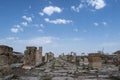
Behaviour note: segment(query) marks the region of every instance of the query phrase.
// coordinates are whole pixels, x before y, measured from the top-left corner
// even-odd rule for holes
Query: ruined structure
[[[71,62],[72,62],[72,56],[73,55],[69,54],[67,55],[66,56],[66,61]]]
[[[87,68],[88,68],[89,65],[88,56],[78,56],[79,58],[79,65],[84,67]],[[77,60],[77,62],[78,62],[78,61]]]
[[[47,53],[46,52],[44,62],[49,62],[49,54]]]
[[[49,56],[50,58],[49,59],[50,61],[54,59],[54,53],[50,52],[49,51]]]
[[[120,66],[120,50],[119,50],[115,52],[114,51],[115,56],[113,60],[115,65],[119,66],[118,65]]]
[[[11,64],[13,60],[12,59],[13,48],[5,45],[0,45],[0,65],[6,65]]]
[[[14,50],[12,57],[13,55],[13,60],[14,58],[13,63],[23,63],[23,57],[24,57],[23,53],[19,52],[15,52]]]
[[[36,65],[38,65],[42,63],[42,47],[39,47],[39,48],[36,53]]]
[[[36,63],[36,57],[37,47],[31,46],[32,47],[28,46],[30,47],[26,47],[26,49],[24,53],[24,65],[30,66],[34,66]]]
[[[42,64],[43,61],[42,58],[43,60],[42,55],[42,47],[39,47],[38,51],[37,48],[38,47],[30,46],[25,48],[27,49],[24,51],[24,64],[23,68],[26,69],[31,69],[31,68],[39,65]]]
[[[87,66],[89,65],[89,62],[87,57],[84,57],[83,62],[84,60],[84,65]]]
[[[0,76],[8,74],[10,74],[11,70],[10,66],[13,62],[13,56],[12,58],[13,48],[5,45],[0,45]]]
[[[66,55],[64,55],[64,58],[66,61],[76,63],[78,59],[75,52],[71,52],[70,54]]]
[[[54,54],[51,52],[49,52],[45,54],[45,62],[48,62],[54,59]]]
[[[72,62],[76,62],[76,53],[75,52],[71,52],[72,58]]]
[[[96,69],[101,68],[102,64],[101,54],[97,53],[91,53],[88,55],[89,65],[92,69],[93,68],[98,68]]]

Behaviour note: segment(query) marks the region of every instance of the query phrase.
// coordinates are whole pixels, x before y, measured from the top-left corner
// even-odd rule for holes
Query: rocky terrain
[[[70,63],[59,58],[55,58],[55,59],[49,62],[42,65],[40,65],[32,69],[22,69],[22,64],[14,64],[13,66],[13,64],[9,67],[11,67],[11,71],[7,74],[3,74],[0,76],[0,80],[118,80],[120,79],[116,79],[110,78],[110,73],[104,70],[102,72],[102,68],[101,71],[97,70],[93,70],[83,69],[83,67],[81,66],[77,66],[76,64]],[[115,72],[114,70],[111,72]]]
[[[120,54],[119,50],[116,54],[118,55],[104,55],[100,53],[89,53],[89,55],[87,56],[79,56],[74,52],[72,52],[68,55],[61,55],[58,57],[54,57],[54,53],[50,52],[47,52],[44,57],[42,54],[42,47],[39,47],[37,50],[37,47],[33,46],[27,46],[25,51],[24,54],[24,55],[19,52],[14,52],[12,47],[11,47],[4,45],[0,45],[0,80],[120,80],[120,68],[119,64],[120,60],[119,59]],[[116,63],[118,64],[115,64]]]

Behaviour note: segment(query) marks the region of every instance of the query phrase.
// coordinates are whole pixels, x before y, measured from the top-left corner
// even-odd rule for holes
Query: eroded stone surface
[[[35,65],[36,61],[35,57],[36,59],[36,54],[37,48],[32,46],[33,47],[26,47],[26,49],[24,53],[24,65],[33,66]]]
[[[36,53],[36,65],[38,65],[42,63],[43,62],[42,59],[42,47],[39,47],[39,48]]]
[[[24,65],[20,63],[9,64],[11,63],[8,61],[13,59],[13,57],[9,54],[11,53],[7,53],[3,54],[3,53],[0,55],[1,61],[0,63],[5,63],[0,65],[3,65],[1,66],[0,67],[0,79],[5,80],[40,80],[99,80],[112,80],[112,78],[119,78],[120,72],[119,74],[118,68],[119,67],[112,64],[111,65],[109,64],[105,65],[107,64],[102,65],[102,66],[94,62],[102,62],[100,56],[92,54],[93,55],[85,56],[78,56],[74,53],[71,54],[67,56],[63,55],[57,58],[54,58],[54,54],[52,52],[48,52],[43,59],[42,52],[42,48],[40,47],[37,51],[37,48],[32,46],[30,47],[26,47],[24,58]],[[91,65],[91,63],[94,63],[93,67],[97,68],[98,69],[90,69],[89,66],[89,61]],[[41,64],[41,60],[43,64],[39,65],[40,66],[35,66],[38,61],[38,63],[40,62]],[[82,62],[80,63],[82,64],[77,64],[77,61],[78,61],[78,63]],[[46,63],[43,62],[45,61]],[[97,64],[97,67],[96,66]]]
[[[54,59],[54,54],[51,52],[49,52],[45,54],[45,62],[48,62]]]
[[[13,48],[5,45],[0,45],[0,55],[11,55],[13,52]]]
[[[13,52],[13,48],[5,45],[0,45],[0,76],[2,76],[7,75],[11,73],[11,67],[10,66],[13,62],[13,58],[12,54]]]
[[[0,65],[7,65],[12,63],[13,61],[12,52],[13,54],[13,48],[8,46],[2,45],[0,45]]]
[[[98,68],[97,69],[102,67],[102,63],[101,54],[97,53],[90,53],[88,57],[89,61],[90,65],[89,63],[90,67],[94,68]]]

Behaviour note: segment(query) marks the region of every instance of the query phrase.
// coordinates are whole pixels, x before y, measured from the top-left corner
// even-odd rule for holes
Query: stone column
[[[45,55],[45,62],[49,62],[49,54],[47,52]]]
[[[36,54],[37,48],[33,46],[26,47],[26,50],[24,52],[24,65],[27,66],[35,66],[36,62]]]
[[[42,63],[42,47],[39,47],[38,51],[37,49],[36,58],[36,65],[38,65]]]

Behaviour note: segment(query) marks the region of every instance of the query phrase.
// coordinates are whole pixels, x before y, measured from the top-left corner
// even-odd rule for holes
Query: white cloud
[[[11,37],[3,38],[1,39],[0,37],[0,44],[5,45],[6,45],[10,46],[14,48],[14,51],[23,52],[24,52],[24,51],[27,45],[28,46],[37,46],[35,47],[42,46],[44,49],[44,54],[45,52],[50,50],[51,52],[51,47],[52,47],[56,49],[58,49],[56,47],[60,46],[60,43],[58,46],[57,41],[58,43],[59,39],[58,37],[50,36],[43,36],[41,37],[35,37],[27,39],[23,39],[22,37],[22,39],[17,37]],[[52,50],[54,51],[54,49]]]
[[[42,24],[39,25],[41,26],[39,27],[44,28],[44,25]]]
[[[107,26],[107,22],[103,22],[101,23],[105,26]]]
[[[22,17],[22,18],[29,22],[32,22],[32,18],[31,17],[23,16]]]
[[[15,42],[20,39],[17,37],[5,37],[7,38],[0,39],[0,44],[9,45],[13,45],[18,42]]]
[[[29,27],[33,27],[40,28],[44,28],[44,25],[42,24],[33,24],[29,25]]]
[[[32,8],[30,4],[29,7],[30,10]]]
[[[107,26],[108,25],[107,22],[103,22],[99,23],[95,22],[94,23],[93,22],[94,26],[100,26],[98,25]]]
[[[74,29],[72,30],[76,32],[80,31],[76,28]]]
[[[77,38],[74,38],[74,41],[79,41],[81,39]]]
[[[9,37],[2,39],[0,39],[0,44],[12,44],[10,43],[15,44],[29,45],[33,45],[37,46],[42,45],[46,45],[52,43],[53,43],[57,40],[59,40],[59,38],[50,36],[46,36],[42,37],[37,37],[30,39],[20,39],[17,37]]]
[[[22,39],[15,37],[9,37],[1,39],[0,40],[0,44],[5,45],[6,45],[10,46],[14,48],[14,51],[17,51],[24,52],[26,46],[40,46],[45,47],[50,46],[47,48],[51,48],[49,47],[54,46],[54,43],[55,45],[57,40],[59,40],[55,37],[49,36],[45,36],[41,37],[36,37],[29,39]],[[17,46],[18,45],[20,46]]]
[[[53,20],[51,20],[48,18],[43,19],[47,22],[55,24],[67,24],[72,22],[72,20],[59,19]]]
[[[40,44],[47,44],[52,43],[54,38],[52,37],[36,37],[38,38],[34,38],[26,41],[28,41],[28,43],[33,44],[37,44],[35,45]]]
[[[101,9],[105,7],[106,5],[105,0],[87,0],[87,3],[93,7],[95,7],[95,9]]]
[[[21,25],[26,27],[27,25],[28,27],[28,23],[26,22],[22,22]]]
[[[45,32],[41,29],[37,30],[42,33]]]
[[[49,0],[49,4],[52,4],[51,0],[50,2]]]
[[[49,16],[56,12],[57,13],[63,12],[62,11],[62,9],[56,6],[48,6],[44,8],[42,12],[38,13],[42,16],[45,14],[49,15]]]
[[[51,21],[47,18],[43,19],[47,22]]]
[[[13,26],[15,27],[11,28],[11,32],[16,33],[20,31],[23,31],[23,27],[22,29],[20,25],[15,25]]]
[[[35,27],[39,27],[39,24],[33,24],[30,26]]]
[[[38,13],[42,16],[45,14],[42,12]]]
[[[105,42],[107,43],[103,43],[99,46],[104,47],[111,47],[120,46],[120,43],[118,42]]]
[[[79,10],[83,8],[83,4],[78,5],[80,6],[74,7],[76,6],[71,6],[71,9],[76,12],[77,12],[81,11]]]
[[[82,38],[77,37],[72,39],[75,41],[80,41],[84,39]]]
[[[16,28],[11,28],[11,32],[16,33],[18,32],[18,29]]]
[[[106,4],[105,0],[80,0],[80,4],[77,6],[73,5],[72,7],[71,5],[71,10],[75,11],[76,12],[81,12],[79,11],[83,8],[87,8],[91,6],[94,8],[96,8],[91,10],[92,12],[96,12],[95,11],[103,8],[107,5]]]
[[[99,26],[99,23],[95,22],[94,25],[95,26]]]
[[[7,37],[4,39],[9,40],[18,40],[20,38],[16,37]]]

